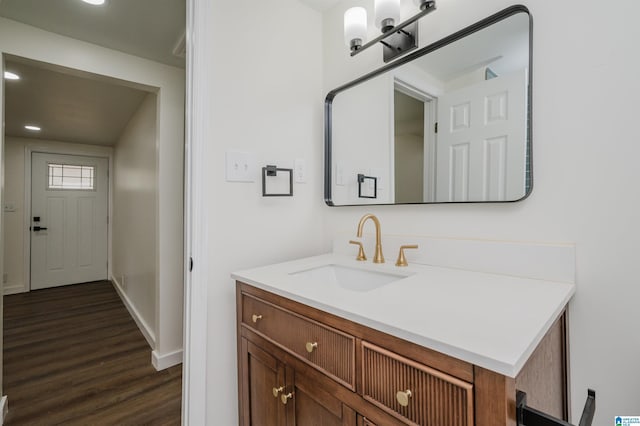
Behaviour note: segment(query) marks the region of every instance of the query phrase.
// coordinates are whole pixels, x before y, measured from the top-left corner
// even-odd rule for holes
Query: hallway
[[[34,291],[4,297],[4,392],[9,398],[9,411],[4,424],[11,425],[38,424],[92,425],[141,424],[168,425],[180,424],[181,406],[181,364],[157,373],[151,364],[151,350],[110,283],[103,281]]]

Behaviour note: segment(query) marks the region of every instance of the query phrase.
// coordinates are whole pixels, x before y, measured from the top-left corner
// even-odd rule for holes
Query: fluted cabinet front
[[[362,350],[363,394],[366,399],[398,418],[415,425],[430,426],[473,426],[473,385],[427,366],[423,365],[367,342],[362,342]]]

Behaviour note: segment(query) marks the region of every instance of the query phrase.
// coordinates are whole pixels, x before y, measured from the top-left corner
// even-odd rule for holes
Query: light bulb
[[[362,7],[354,7],[347,10],[344,15],[344,32],[345,42],[351,50],[356,50],[360,48],[366,39],[367,31],[367,11]]]
[[[400,19],[400,0],[375,0],[374,4],[375,18],[375,23],[378,28],[380,28],[383,33],[389,30],[399,23]]]
[[[8,80],[20,80],[20,76],[17,74],[13,72],[9,71],[5,71],[4,74],[4,78]]]

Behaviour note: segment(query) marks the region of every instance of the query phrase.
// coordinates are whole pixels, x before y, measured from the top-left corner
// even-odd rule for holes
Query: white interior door
[[[495,201],[514,200],[523,198],[525,191],[527,82],[526,71],[522,70],[478,83],[444,95],[438,98],[438,115],[436,201]]]
[[[31,290],[107,279],[108,243],[108,160],[104,158],[40,153],[33,153],[31,172],[32,176],[31,189]]]

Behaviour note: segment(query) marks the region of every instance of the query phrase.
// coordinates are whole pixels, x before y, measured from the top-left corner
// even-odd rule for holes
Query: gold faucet
[[[399,250],[399,254],[396,262],[395,265],[399,267],[403,267],[408,266],[408,263],[405,256],[404,251],[406,249],[419,249],[418,245],[402,245]]]
[[[370,218],[374,223],[376,231],[376,239],[375,254],[373,259],[373,263],[384,263],[384,257],[382,252],[380,223],[378,219],[375,215],[371,214],[365,214],[360,220],[358,224],[357,233],[357,237],[362,238],[362,231],[364,223]]]

